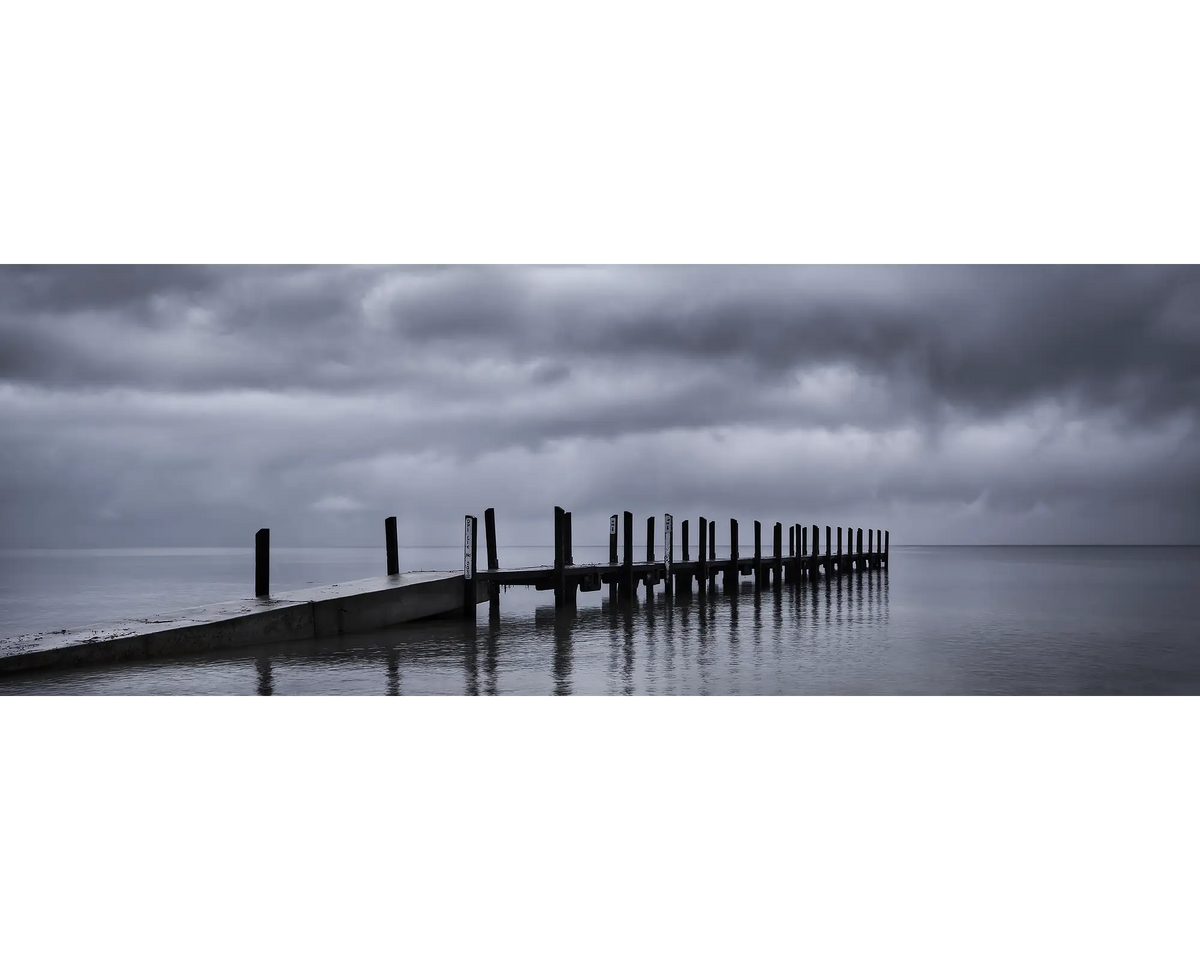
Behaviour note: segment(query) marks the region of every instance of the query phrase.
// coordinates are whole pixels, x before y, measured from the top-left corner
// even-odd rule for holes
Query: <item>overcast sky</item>
[[[398,515],[403,544],[456,544],[463,514],[496,506],[502,543],[550,543],[554,504],[574,510],[576,543],[606,543],[608,514],[632,509],[640,532],[646,513],[717,517],[725,540],[728,518],[890,528],[894,543],[1200,542],[1200,270],[1187,267],[616,267],[281,268],[237,267],[10,267],[0,277],[0,546],[250,545],[260,525],[281,545],[375,545],[386,514]]]

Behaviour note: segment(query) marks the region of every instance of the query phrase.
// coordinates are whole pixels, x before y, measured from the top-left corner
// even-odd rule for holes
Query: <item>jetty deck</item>
[[[368,631],[428,617],[462,612],[465,598],[463,573],[424,572],[391,575],[308,589],[194,607],[152,617],[137,618],[67,630],[33,633],[0,640],[0,674],[30,669],[61,667],[174,655],[280,641],[321,638]],[[472,587],[475,602],[484,602],[490,594],[486,584]]]

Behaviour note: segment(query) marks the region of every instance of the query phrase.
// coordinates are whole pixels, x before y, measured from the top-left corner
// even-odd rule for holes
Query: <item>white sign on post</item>
[[[473,517],[467,516],[465,520],[464,547],[464,578],[470,581],[473,577]]]
[[[617,515],[612,515],[610,518],[610,531],[609,529],[610,536],[616,535],[617,531]]]
[[[673,549],[673,531],[672,529],[673,519],[671,514],[665,514],[664,519],[664,549],[665,573],[669,578]]]

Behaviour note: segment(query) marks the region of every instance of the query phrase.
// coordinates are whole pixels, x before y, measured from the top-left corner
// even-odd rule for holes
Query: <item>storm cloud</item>
[[[407,543],[455,543],[463,514],[497,506],[505,541],[548,543],[553,504],[575,510],[578,542],[599,542],[614,511],[890,527],[895,543],[1194,542],[1200,539],[1200,270],[1190,267],[7,267],[0,277],[0,546],[245,545],[266,524],[279,544],[374,545],[385,515],[396,513]]]

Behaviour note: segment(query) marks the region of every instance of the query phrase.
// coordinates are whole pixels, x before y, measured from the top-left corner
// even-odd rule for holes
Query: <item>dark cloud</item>
[[[271,514],[309,541],[373,542],[378,517],[402,497],[435,540],[465,511],[493,502],[533,529],[555,500],[599,516],[617,509],[699,511],[836,511],[833,519],[900,528],[921,518],[916,540],[1146,539],[1192,540],[1200,535],[1194,493],[1200,480],[1196,419],[1200,390],[1200,270],[1190,267],[0,267],[0,440],[8,452],[0,469],[0,542],[242,542],[255,517]]]

